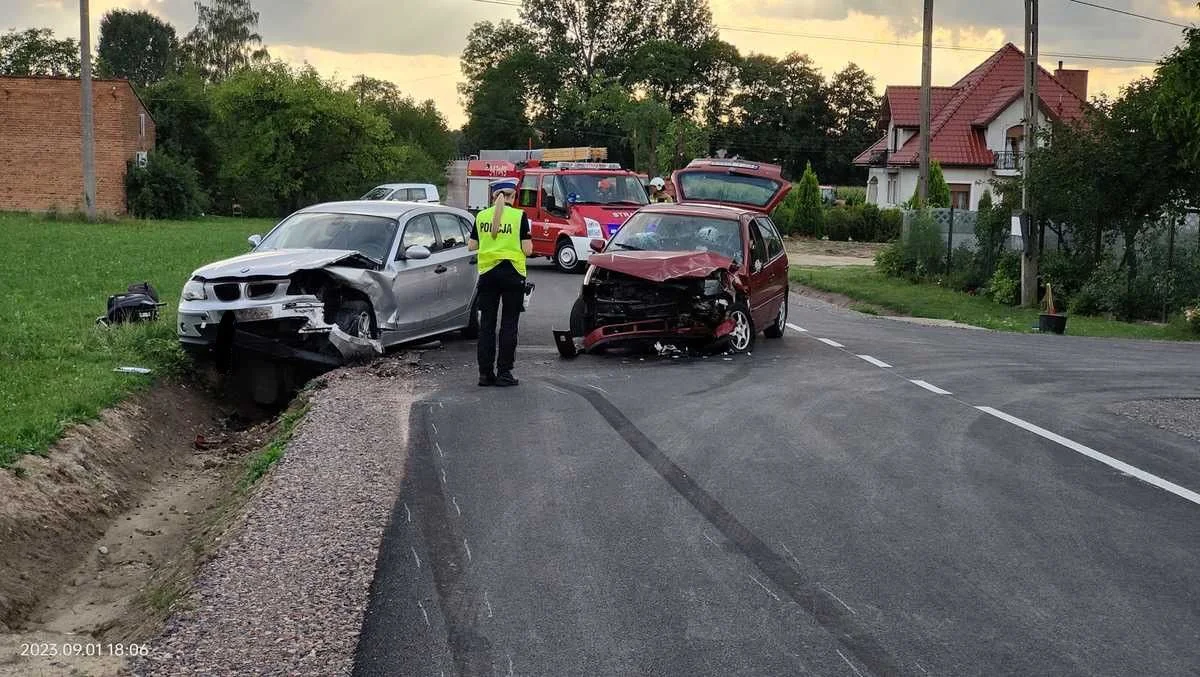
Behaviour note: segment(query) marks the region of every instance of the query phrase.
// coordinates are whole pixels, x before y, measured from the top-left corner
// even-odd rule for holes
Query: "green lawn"
[[[821,268],[797,267],[791,270],[791,280],[816,289],[845,295],[861,303],[869,304],[908,316],[951,320],[990,329],[1019,332],[1032,332],[1037,323],[1038,311],[998,305],[987,298],[974,296],[928,284],[915,284],[901,279],[891,278],[866,267]],[[1124,338],[1179,340],[1195,340],[1199,338],[1180,323],[1165,326],[1119,322],[1096,317],[1070,316],[1066,331],[1070,335]],[[853,308],[863,310],[863,306],[856,304]]]
[[[26,215],[0,214],[0,240],[4,256],[0,260],[0,467],[9,467],[21,453],[43,452],[70,423],[90,419],[131,392],[149,385],[152,377],[113,373],[115,366],[148,366],[161,375],[182,365],[173,325],[179,293],[190,272],[208,262],[247,251],[246,236],[269,229],[271,221],[215,218],[186,222],[144,221],[92,224],[68,221],[52,221]],[[104,313],[107,295],[123,291],[129,283],[146,280],[156,287],[165,305],[159,323],[106,329],[95,326],[95,319]]]

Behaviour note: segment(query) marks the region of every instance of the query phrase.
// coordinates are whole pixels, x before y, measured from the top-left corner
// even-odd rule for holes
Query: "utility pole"
[[[94,150],[94,125],[90,44],[89,0],[80,0],[80,27],[81,86],[82,160],[83,189],[86,215],[89,221],[96,221],[96,188]]]
[[[920,137],[921,137],[919,163],[918,192],[920,207],[925,207],[928,203],[931,143],[930,141],[932,100],[931,89],[932,38],[933,26],[933,0],[924,0],[922,59],[922,68]]]
[[[1032,164],[1032,151],[1035,147],[1037,137],[1038,91],[1038,0],[1025,0],[1025,73],[1024,96],[1024,153],[1022,157],[1022,221],[1024,225],[1022,235],[1023,244],[1021,274],[1021,306],[1034,307],[1037,303],[1038,254],[1035,236],[1035,222],[1030,199],[1029,180]]]

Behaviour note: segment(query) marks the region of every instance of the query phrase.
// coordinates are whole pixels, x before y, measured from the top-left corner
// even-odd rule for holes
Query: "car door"
[[[778,293],[771,266],[766,239],[762,233],[757,219],[750,219],[748,226],[748,251],[747,267],[749,274],[750,302],[751,311],[756,327],[762,328],[769,324],[778,306],[771,302],[777,297]]]
[[[398,309],[394,330],[397,341],[415,337],[427,331],[435,310],[442,302],[441,295],[442,279],[437,270],[439,266],[444,267],[435,258],[438,254],[438,239],[433,219],[427,212],[412,216],[406,221],[392,266],[394,271],[393,290]],[[431,252],[430,258],[422,260],[404,259],[407,248],[418,245],[427,247]]]
[[[784,244],[778,230],[769,217],[761,216],[755,220],[766,243],[768,261],[766,265],[768,273],[767,283],[770,295],[768,319],[777,317],[779,303],[787,303],[787,298],[789,267]]]
[[[429,331],[452,330],[466,326],[476,286],[476,272],[477,254],[468,250],[466,244],[469,233],[469,225],[465,219],[451,212],[436,212],[432,214],[437,231],[439,250],[429,259],[435,263],[435,272],[441,279],[441,300],[433,309]]]

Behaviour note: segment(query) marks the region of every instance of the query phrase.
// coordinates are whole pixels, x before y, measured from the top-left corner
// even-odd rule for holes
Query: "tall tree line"
[[[809,58],[797,52],[782,58],[753,54],[745,55],[719,38],[707,0],[524,0],[519,21],[479,22],[473,26],[461,59],[466,81],[460,89],[469,120],[463,130],[466,144],[471,148],[580,145],[607,146],[614,157],[640,169],[658,173],[680,166],[697,155],[723,149],[729,154],[777,162],[795,177],[810,163],[826,182],[857,183],[863,178],[850,160],[874,141],[879,102],[872,78],[853,63],[826,82]]]

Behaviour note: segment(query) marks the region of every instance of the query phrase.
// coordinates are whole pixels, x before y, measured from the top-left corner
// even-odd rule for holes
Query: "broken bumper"
[[[586,350],[621,342],[660,339],[697,340],[702,339],[717,340],[726,336],[732,331],[734,324],[732,320],[726,319],[714,328],[704,325],[678,326],[667,320],[658,319],[616,324],[598,327],[583,337],[582,348]]]

